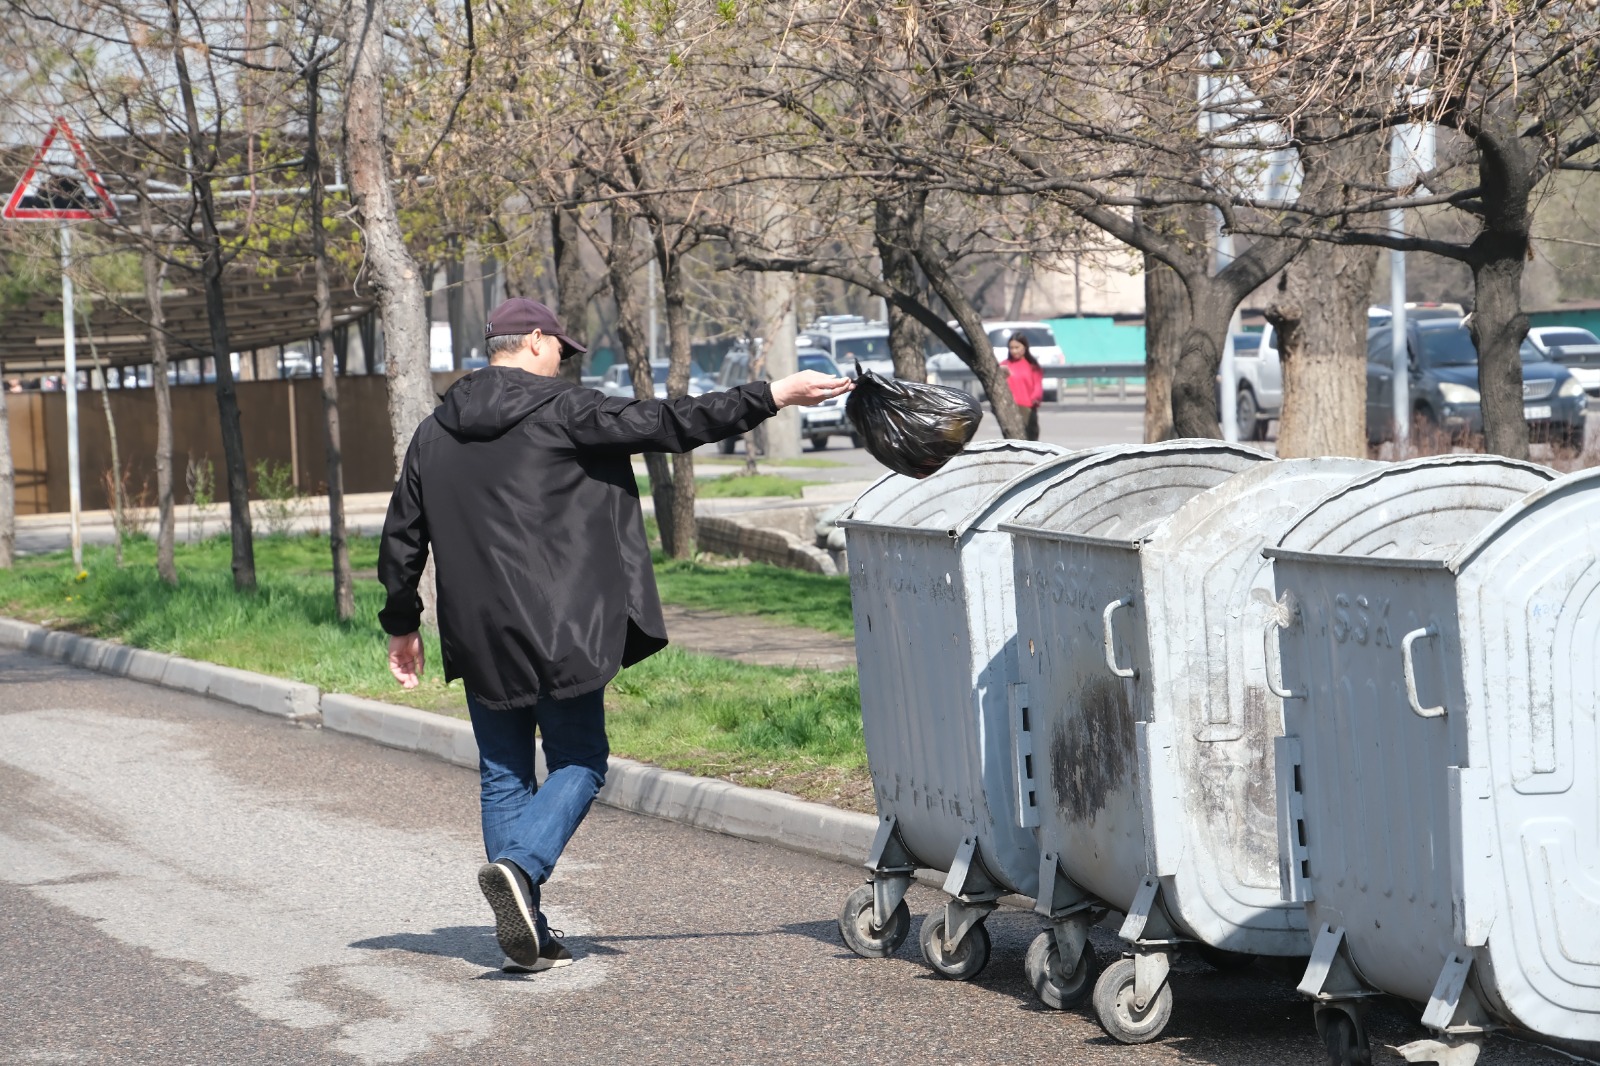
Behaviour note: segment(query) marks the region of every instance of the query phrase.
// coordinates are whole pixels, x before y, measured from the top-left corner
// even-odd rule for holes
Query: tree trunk
[[[1188,296],[1179,275],[1155,257],[1145,254],[1144,259],[1146,381],[1145,386],[1144,438],[1148,444],[1172,439],[1175,435],[1172,394],[1172,379],[1178,360],[1182,339],[1188,328]]]
[[[390,183],[384,138],[383,78],[383,31],[386,24],[386,0],[357,0],[350,8],[347,40],[351,58],[348,80],[344,132],[349,185],[358,221],[365,235],[367,265],[377,294],[382,321],[394,466],[397,477],[416,427],[432,413],[435,401],[429,367],[430,344],[420,271],[405,244]]]
[[[667,390],[669,400],[687,396],[692,364],[692,354],[686,294],[682,274],[682,255],[667,250],[663,233],[657,232],[658,260],[661,266],[662,289],[668,335],[669,364]],[[692,559],[696,552],[695,482],[692,451],[672,455],[672,478],[675,494],[672,502],[674,541],[669,553],[673,558]],[[769,448],[774,443],[769,435]]]
[[[232,373],[223,281],[223,251],[210,175],[216,160],[216,146],[208,146],[196,103],[184,48],[173,50],[174,67],[184,109],[192,170],[191,178],[201,229],[202,278],[216,381],[216,390],[229,500],[233,576],[236,591],[255,590],[256,584],[251,517],[249,508],[248,475],[240,415]],[[178,0],[168,0],[169,26],[175,40],[181,38],[182,32]]]
[[[3,367],[0,367],[0,569],[11,569],[14,559],[15,521],[14,468],[10,442],[7,390],[3,374]]]
[[[386,0],[357,0],[349,6],[347,44],[350,54],[344,122],[345,153],[352,204],[364,235],[366,262],[377,295],[382,323],[393,467],[398,478],[409,443],[420,423],[431,414],[436,401],[430,370],[430,327],[425,310],[423,279],[405,243],[390,182],[384,135],[383,79]],[[435,627],[437,595],[431,554],[419,585],[424,624]]]
[[[638,320],[632,277],[635,266],[632,222],[618,204],[611,211],[611,240],[607,256],[608,278],[618,311],[617,324],[618,340],[630,371],[635,397],[643,401],[654,398],[648,339]],[[644,456],[657,524],[664,551],[670,555],[677,540],[674,519],[675,488],[666,454],[648,451]]]
[[[885,196],[874,201],[874,236],[884,282],[897,292],[920,297],[922,292],[913,247],[916,220],[926,199],[926,192],[915,192],[901,196]],[[897,378],[921,383],[926,381],[925,332],[913,316],[892,301],[886,301],[890,351]],[[840,367],[841,371],[849,374],[853,367]]]
[[[1190,315],[1180,346],[1172,384],[1174,431],[1178,437],[1220,439],[1222,435],[1217,406],[1217,377],[1221,361],[1222,349],[1239,297],[1232,295],[1229,287],[1212,278],[1192,279],[1188,287]]]
[[[1364,457],[1367,453],[1367,314],[1378,251],[1365,247],[1313,242],[1278,275],[1277,296],[1265,312],[1276,330],[1283,392],[1276,453],[1285,459],[1333,455]],[[1351,185],[1376,186],[1383,181],[1387,152],[1382,138],[1363,137],[1301,150],[1301,201],[1323,204],[1335,209],[1357,195]]]
[[[1520,346],[1527,334],[1528,320],[1521,307],[1521,280],[1529,250],[1530,199],[1539,143],[1530,146],[1518,130],[1518,116],[1498,105],[1475,138],[1479,152],[1479,177],[1484,213],[1482,230],[1470,246],[1468,259],[1474,278],[1474,309],[1468,323],[1479,357],[1479,382],[1486,451],[1516,459],[1527,459],[1529,438],[1522,397],[1523,382]]]
[[[337,358],[334,342],[329,270],[324,223],[324,194],[319,143],[320,95],[320,68],[313,63],[306,68],[307,147],[304,156],[309,185],[309,222],[312,240],[319,350],[321,357],[321,385],[327,465],[327,492],[329,515],[329,535],[336,615],[340,622],[348,622],[354,617],[353,582],[346,529],[341,434],[338,401]]]
[[[1015,272],[1015,281],[1009,297],[1007,319],[1018,320],[1022,318],[1026,297],[1033,274],[1033,259],[1023,252],[1016,257],[1014,268]],[[1075,309],[1075,313],[1081,313],[1081,307]]]
[[[452,370],[462,370],[471,348],[472,339],[468,313],[466,288],[469,284],[466,255],[459,240],[450,239],[444,269],[445,280],[444,301],[446,318],[451,338]],[[431,335],[433,315],[425,296],[425,314],[429,320],[430,340],[430,370],[431,366]]]
[[[1280,275],[1278,294],[1265,313],[1277,332],[1277,346],[1283,377],[1283,400],[1276,451],[1280,458],[1308,458],[1326,455],[1364,457],[1367,453],[1366,414],[1366,311],[1378,254],[1374,248],[1314,243]]]
[[[582,264],[580,230],[576,209],[555,208],[551,217],[552,254],[555,264],[558,300],[558,314],[564,327],[581,341],[587,322],[587,298],[591,286]],[[580,383],[583,369],[583,358],[575,357],[561,361],[560,376],[574,383]]]
[[[1506,247],[1503,255],[1490,252],[1472,264],[1474,280],[1474,311],[1468,323],[1479,354],[1479,381],[1486,451],[1516,459],[1529,458],[1529,434],[1522,403],[1523,377],[1519,348],[1528,331],[1528,319],[1521,307],[1521,284],[1527,241],[1484,240],[1486,233],[1474,241],[1474,248]]]
[[[115,566],[120,569],[124,563],[124,532],[127,518],[124,480],[117,429],[109,397],[108,384],[92,330],[89,309],[85,308],[83,317],[84,335],[89,347],[95,372],[91,379],[98,377],[103,413],[106,420],[111,466],[111,504],[112,502]]]
[[[172,405],[168,376],[169,362],[162,295],[165,265],[159,265],[153,250],[154,230],[149,200],[142,200],[142,226],[145,243],[142,259],[144,288],[149,316],[149,333],[152,356],[152,383],[156,404],[156,449],[155,462],[158,503],[157,553],[156,567],[159,579],[173,587],[179,583],[175,563],[175,510],[174,506]]]
[[[774,382],[797,371],[797,362],[795,306],[798,288],[795,275],[781,272],[763,272],[754,279],[759,301],[759,332],[755,335],[761,337],[762,351],[760,355],[766,376]],[[799,407],[788,407],[765,422],[765,456],[770,459],[793,459],[799,456],[801,449],[801,417]],[[669,337],[671,329],[669,314]]]

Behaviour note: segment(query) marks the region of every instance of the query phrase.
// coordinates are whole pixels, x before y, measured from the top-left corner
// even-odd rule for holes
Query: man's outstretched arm
[[[574,443],[581,446],[620,449],[632,452],[682,452],[746,432],[787,406],[810,406],[846,393],[854,386],[848,378],[838,378],[812,371],[802,371],[773,383],[753,382],[727,390],[671,400],[631,400],[607,397],[587,390],[573,396],[573,407],[567,426]]]

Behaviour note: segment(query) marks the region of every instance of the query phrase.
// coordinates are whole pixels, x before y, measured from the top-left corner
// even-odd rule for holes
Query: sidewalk
[[[803,497],[756,497],[697,500],[697,513],[702,516],[724,516],[757,510],[850,501],[871,483],[861,480],[805,486]],[[66,550],[70,544],[70,520],[66,512],[18,516],[16,520],[16,551],[20,556]],[[176,538],[184,543],[227,532],[229,519],[226,503],[209,506],[203,513],[189,504],[175,507]],[[360,493],[346,496],[346,526],[348,534],[374,536],[381,532],[390,494],[386,493]],[[84,544],[108,545],[114,542],[114,528],[110,510],[81,511],[80,528]],[[323,496],[301,498],[302,509],[290,527],[293,533],[325,532],[327,520],[327,499]],[[264,503],[252,500],[253,527],[259,535],[265,531]],[[156,517],[155,508],[148,508],[145,527],[153,536]],[[654,515],[653,500],[646,494],[641,501],[645,515]]]

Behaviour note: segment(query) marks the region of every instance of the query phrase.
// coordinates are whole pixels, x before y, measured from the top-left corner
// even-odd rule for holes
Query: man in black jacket
[[[572,961],[539,909],[541,887],[603,784],[609,750],[604,727],[603,688],[621,670],[667,645],[630,455],[644,451],[679,452],[745,432],[787,405],[813,405],[850,390],[850,381],[813,372],[670,401],[624,400],[558,378],[560,361],[584,352],[544,304],[514,298],[495,308],[485,329],[491,364],[457,381],[413,436],[384,525],[378,572],[388,594],[379,622],[390,636],[389,667],[403,687],[414,687],[423,668],[418,586],[431,549],[436,567],[439,630],[446,680],[462,677],[480,757],[482,826],[488,861],[478,873],[510,971],[532,972]],[[548,775],[542,787],[534,779],[534,731],[541,734]]]

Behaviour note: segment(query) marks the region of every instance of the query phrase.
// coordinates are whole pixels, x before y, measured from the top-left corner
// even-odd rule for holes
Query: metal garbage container
[[[1398,464],[1354,483],[1302,517],[1270,550],[1279,598],[1277,629],[1286,729],[1276,755],[1286,895],[1303,901],[1316,941],[1300,990],[1315,1001],[1317,1026],[1335,1064],[1370,1062],[1362,1009],[1363,999],[1381,991],[1426,1005],[1422,1022],[1439,1035],[1399,1049],[1406,1060],[1470,1065],[1486,1030],[1503,1023],[1560,1039],[1600,1039],[1600,531],[1600,472],[1562,477],[1543,467],[1490,457],[1453,456]]]
[[[1009,537],[994,530],[997,498],[1019,480],[1026,485],[1036,472],[1079,461],[1056,446],[1021,441],[998,441],[975,444],[923,481],[890,474],[865,492],[839,521],[848,543],[864,733],[881,825],[867,863],[873,879],[849,896],[840,918],[841,933],[852,950],[867,957],[891,955],[910,929],[904,898],[915,869],[949,871],[944,887],[952,903],[923,923],[923,954],[942,975],[958,979],[974,977],[988,959],[988,935],[982,923],[1004,892],[1036,895],[1037,851],[1035,839],[1018,814],[1007,685],[1015,648]]]
[[[1277,702],[1267,690],[1262,625],[1272,606],[1270,567],[1260,554],[1269,532],[1376,464],[1348,458],[1265,462],[1262,454],[1213,442],[1181,442],[1096,456],[1050,486],[1006,526],[1016,537],[1020,656],[1029,665],[1021,691],[1032,717],[1030,747],[1042,753],[1049,801],[1039,813],[1041,847],[1065,881],[1128,915],[1120,931],[1134,953],[1105,969],[1094,991],[1095,1010],[1108,1034],[1128,1044],[1155,1039],[1170,1017],[1172,997],[1167,981],[1173,952],[1187,943],[1221,968],[1258,956],[1305,956],[1310,946],[1302,906],[1281,899],[1271,753],[1281,723]]]

